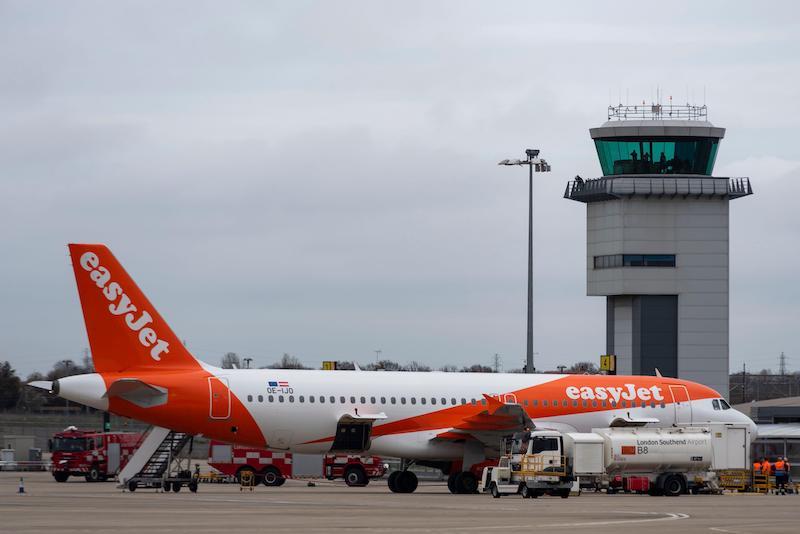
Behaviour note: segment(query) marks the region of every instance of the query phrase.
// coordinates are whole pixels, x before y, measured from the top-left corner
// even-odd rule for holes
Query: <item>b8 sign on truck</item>
[[[74,427],[69,427],[63,431],[55,434],[49,443],[52,454],[52,474],[57,482],[66,482],[70,476],[81,476],[90,482],[103,481],[114,476],[124,466],[135,451],[142,436],[140,433],[122,432],[99,432],[91,430],[79,430]]]
[[[326,478],[330,480],[343,478],[348,486],[366,486],[371,479],[382,477],[386,472],[387,468],[380,457],[339,454],[314,455],[306,454],[295,454],[241,446],[211,440],[209,447],[209,465],[224,474],[241,478],[242,473],[246,471],[252,473],[258,481],[267,486],[281,486],[287,478],[307,477]]]

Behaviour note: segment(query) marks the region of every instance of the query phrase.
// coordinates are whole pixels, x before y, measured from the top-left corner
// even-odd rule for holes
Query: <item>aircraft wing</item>
[[[438,434],[434,439],[440,440],[457,441],[471,439],[478,440],[486,446],[495,449],[499,447],[501,438],[513,433],[531,429],[535,426],[532,420],[518,403],[503,403],[493,397],[483,394],[487,402],[487,408],[477,414],[466,417],[452,428]]]

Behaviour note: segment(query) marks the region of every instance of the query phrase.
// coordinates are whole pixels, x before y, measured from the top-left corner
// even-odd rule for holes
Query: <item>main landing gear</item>
[[[477,478],[471,471],[461,471],[449,475],[447,485],[450,492],[454,494],[471,494],[478,493],[478,485],[479,483]]]
[[[408,471],[394,471],[389,475],[388,484],[390,490],[395,493],[412,493],[418,488],[418,479],[415,473]]]

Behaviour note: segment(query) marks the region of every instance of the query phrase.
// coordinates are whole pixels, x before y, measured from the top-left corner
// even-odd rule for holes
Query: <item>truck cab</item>
[[[482,480],[483,491],[489,491],[495,499],[506,494],[520,494],[525,498],[535,498],[545,494],[556,495],[566,498],[569,496],[573,478],[570,473],[564,452],[563,435],[557,431],[542,430],[518,432],[502,439],[501,448],[502,453],[497,466],[484,468]]]
[[[52,475],[57,482],[66,482],[70,476],[83,476],[88,482],[100,482],[114,476],[120,468],[124,466],[141,438],[141,434],[125,432],[100,432],[92,430],[80,430],[74,427],[68,427],[64,431],[56,433],[49,441],[49,447],[52,454]]]

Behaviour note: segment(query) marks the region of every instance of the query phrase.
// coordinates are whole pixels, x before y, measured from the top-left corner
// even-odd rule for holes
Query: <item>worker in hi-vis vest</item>
[[[776,481],[776,494],[785,495],[786,493],[786,484],[788,480],[787,469],[787,465],[783,457],[778,457],[774,464],[773,464]]]

